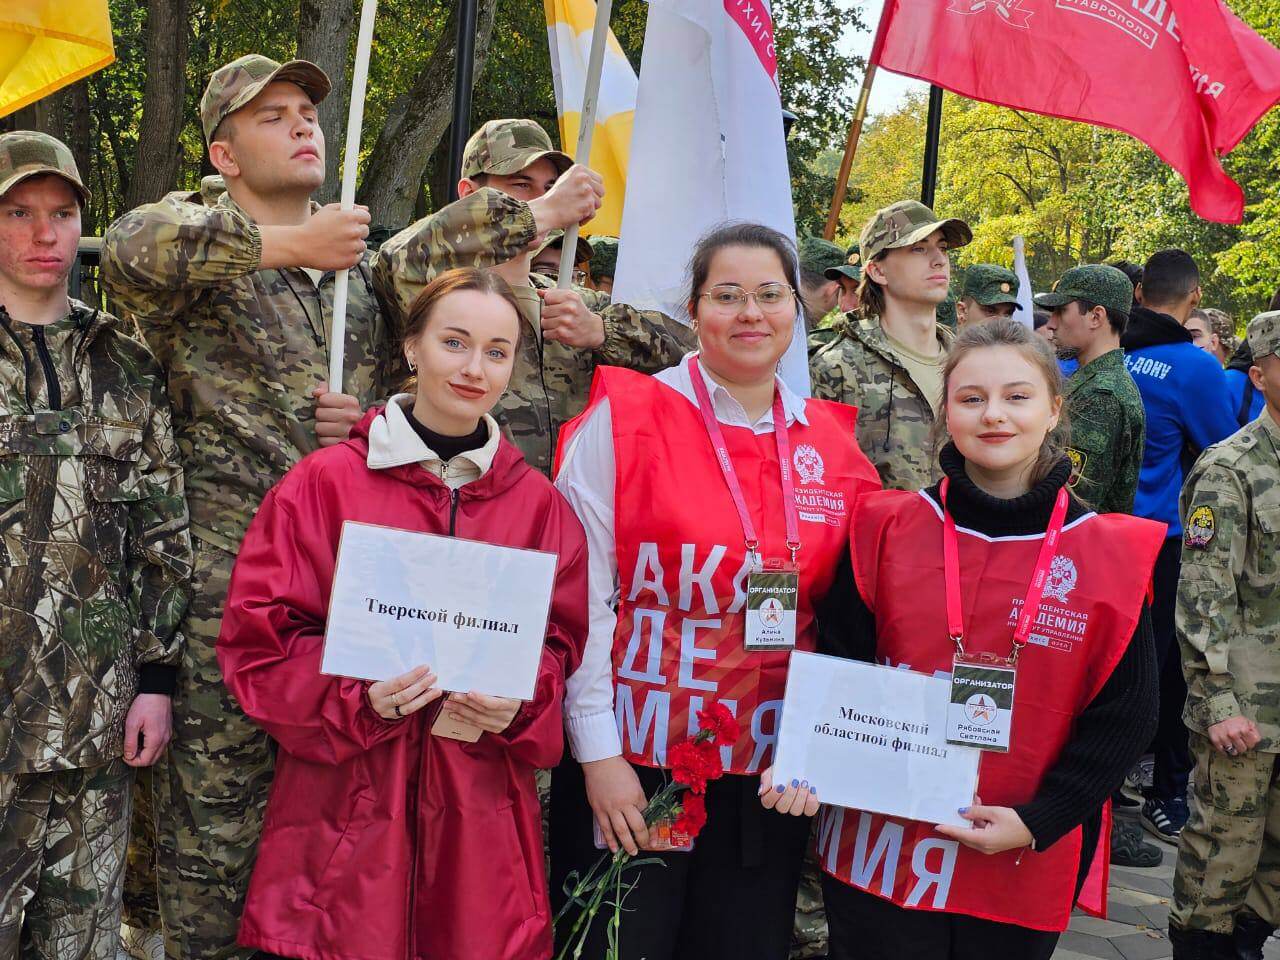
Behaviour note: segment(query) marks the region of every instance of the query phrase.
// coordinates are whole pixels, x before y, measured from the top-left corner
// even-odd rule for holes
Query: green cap
[[[1125,274],[1117,268],[1105,265],[1087,265],[1068,269],[1055,284],[1051,292],[1037,295],[1034,300],[1036,306],[1051,310],[1077,300],[1101,306],[1126,316],[1130,313],[1133,297],[1133,285]]]
[[[591,237],[592,255],[590,262],[590,270],[593,279],[614,278],[616,274],[616,264],[618,255],[619,243],[618,238],[605,236]]]
[[[1269,355],[1280,355],[1280,311],[1270,311],[1258,314],[1247,326],[1247,339],[1255,361]]]
[[[803,270],[819,275],[824,275],[828,269],[842,264],[845,259],[844,250],[834,243],[814,235],[801,235],[797,245],[800,266]]]
[[[271,83],[278,80],[292,82],[301,87],[315,105],[321,102],[331,91],[331,83],[324,71],[310,61],[294,60],[282,64],[262,55],[252,54],[244,56],[221,67],[212,74],[200,101],[200,118],[206,142],[212,142],[216,129],[224,118],[245,106]]]
[[[886,250],[905,247],[925,239],[937,230],[941,230],[952,248],[962,247],[972,241],[972,233],[967,223],[959,219],[939,219],[931,209],[918,201],[899,201],[877,211],[863,228],[859,242],[860,261],[865,264]]]
[[[973,264],[966,269],[960,296],[971,298],[978,303],[985,306],[992,306],[1000,304],[1018,304],[1019,281],[1013,271],[998,265],[990,264]]]
[[[859,247],[855,244],[849,248],[840,263],[825,270],[823,274],[827,279],[836,280],[844,277],[858,283],[863,276],[860,264],[861,258]]]
[[[561,228],[549,231],[544,241],[534,252],[534,257],[553,245],[562,249],[564,232]],[[587,239],[579,235],[576,244],[574,264],[588,261],[592,258],[593,250]]]
[[[23,130],[0,135],[0,198],[21,182],[36,176],[52,174],[60,177],[74,188],[82,206],[89,201],[89,193],[82,182],[73,156],[69,148],[59,140],[43,133]]]
[[[545,157],[551,160],[558,172],[562,173],[572,165],[572,158],[562,152],[554,150],[549,137],[543,128],[534,121],[525,119],[499,119],[487,122],[468,140],[463,153],[461,177],[468,178],[481,174],[512,175]]]

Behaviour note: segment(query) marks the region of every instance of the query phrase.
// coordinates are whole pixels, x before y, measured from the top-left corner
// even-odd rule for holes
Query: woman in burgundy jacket
[[[307,456],[267,495],[245,539],[234,571],[217,651],[226,682],[243,709],[279,743],[275,778],[238,942],[268,954],[310,960],[540,960],[551,956],[552,938],[535,770],[556,766],[563,746],[561,707],[565,678],[578,664],[586,633],[587,546],[579,520],[546,479],[526,464],[488,414],[508,385],[521,331],[515,300],[501,278],[474,269],[444,273],[423,291],[411,310],[403,348],[417,385],[366,415],[347,441]],[[557,575],[535,697],[526,703],[469,693],[443,697],[428,664],[390,681],[374,683],[322,675],[319,666],[340,531],[349,520],[557,553]],[[473,744],[431,734],[439,712],[484,731]]]

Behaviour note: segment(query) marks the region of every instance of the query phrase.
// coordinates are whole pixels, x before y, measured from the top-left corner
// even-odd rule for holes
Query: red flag
[[[1121,130],[1145,142],[1187,181],[1192,209],[1206,219],[1228,223],[1242,221],[1244,193],[1221,167],[1217,154],[1232,150],[1266,111],[1280,99],[1280,53],[1226,9],[1219,0],[945,0],[886,0],[871,59],[888,70],[932,82],[969,98]]]

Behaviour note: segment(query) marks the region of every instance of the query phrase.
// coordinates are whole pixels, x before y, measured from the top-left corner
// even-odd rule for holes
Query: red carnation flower
[[[686,790],[681,801],[681,812],[673,824],[672,829],[674,833],[681,834],[690,838],[696,837],[705,824],[707,817],[704,797]]]
[[[705,791],[707,778],[707,760],[692,739],[686,739],[672,746],[668,757],[671,767],[673,779],[688,786],[690,791],[700,794]]]
[[[720,702],[714,701],[703,710],[697,712],[700,731],[709,732],[716,746],[733,746],[740,737],[740,728],[737,720],[729,710]]]

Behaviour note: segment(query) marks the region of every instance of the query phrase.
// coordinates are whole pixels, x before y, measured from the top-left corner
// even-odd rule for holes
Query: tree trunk
[[[318,107],[319,122],[325,141],[325,183],[313,197],[320,203],[337,201],[340,188],[339,171],[350,91],[346,73],[349,42],[354,20],[355,4],[350,0],[300,0],[297,38],[297,57],[315,63],[328,75],[333,85],[333,92]]]
[[[148,0],[144,55],[147,68],[135,161],[123,204],[126,210],[158,199],[175,187],[181,160],[179,137],[182,128],[186,86],[185,70],[188,53],[190,24],[188,0]]]
[[[453,12],[440,35],[431,54],[408,91],[393,102],[373,149],[361,183],[358,200],[369,207],[373,224],[397,229],[409,223],[427,164],[451,118],[458,9],[455,3]],[[478,12],[474,78],[481,76],[489,45],[494,21],[496,0],[480,0]]]

